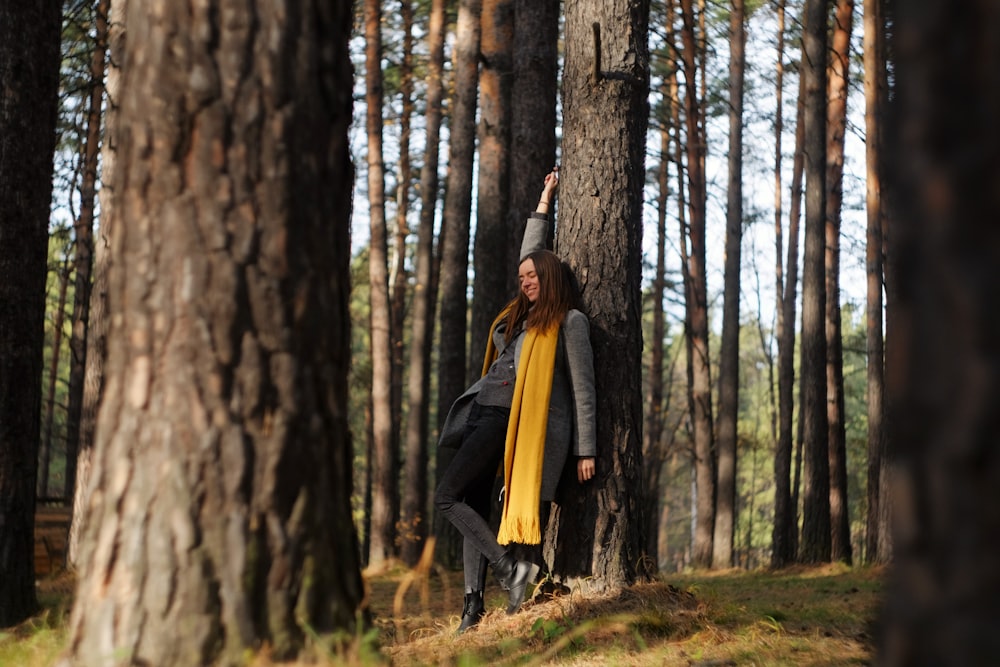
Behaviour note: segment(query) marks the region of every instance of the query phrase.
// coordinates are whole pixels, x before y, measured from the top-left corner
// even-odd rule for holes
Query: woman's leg
[[[475,404],[458,452],[444,473],[436,491],[435,504],[440,512],[462,533],[468,545],[492,562],[499,560],[506,552],[498,543],[484,516],[489,510],[489,496],[503,454],[509,410]]]
[[[509,410],[475,404],[459,450],[442,477],[435,496],[435,506],[490,563],[502,585],[509,593],[508,614],[516,612],[522,602],[527,586],[537,574],[538,566],[528,561],[519,561],[509,554],[497,541],[486,520],[466,501],[478,489],[491,489],[503,455]]]

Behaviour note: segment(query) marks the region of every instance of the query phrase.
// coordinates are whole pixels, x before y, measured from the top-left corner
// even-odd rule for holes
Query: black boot
[[[506,553],[493,565],[494,571],[502,587],[509,592],[507,614],[514,614],[520,606],[524,598],[528,585],[534,582],[540,567],[529,561],[517,561],[510,553]]]
[[[460,634],[479,623],[485,612],[484,605],[483,590],[468,592],[465,594],[463,611],[460,625],[457,632]]]

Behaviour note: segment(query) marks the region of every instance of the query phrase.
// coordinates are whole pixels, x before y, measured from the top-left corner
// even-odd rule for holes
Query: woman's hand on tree
[[[541,201],[550,204],[552,200],[552,196],[555,190],[557,189],[559,181],[558,172],[558,165],[545,177],[541,199]]]
[[[595,473],[595,457],[584,457],[579,459],[578,460],[577,469],[579,482],[583,483],[591,479]]]

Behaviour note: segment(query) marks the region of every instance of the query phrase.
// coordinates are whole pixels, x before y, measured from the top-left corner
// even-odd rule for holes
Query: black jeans
[[[499,544],[488,523],[492,490],[504,453],[506,433],[510,410],[506,408],[480,405],[474,402],[460,448],[442,476],[435,495],[435,506],[463,535],[463,561],[466,590],[482,590],[485,580],[486,559],[493,564],[503,556],[505,548]]]

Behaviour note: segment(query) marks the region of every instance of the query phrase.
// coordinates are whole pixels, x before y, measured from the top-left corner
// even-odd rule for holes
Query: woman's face
[[[539,281],[534,262],[531,258],[527,258],[519,265],[519,284],[521,292],[526,296],[530,303],[534,304],[539,294]]]

